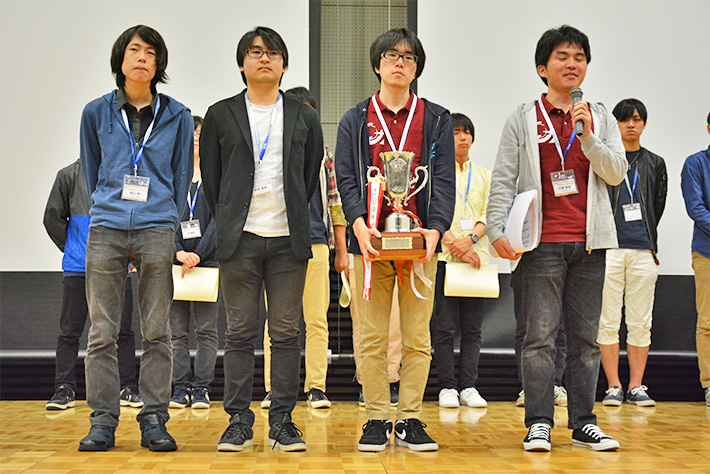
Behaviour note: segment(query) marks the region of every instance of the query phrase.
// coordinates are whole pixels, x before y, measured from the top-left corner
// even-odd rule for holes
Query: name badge
[[[272,183],[270,178],[257,178],[254,183],[252,197],[255,197],[267,194],[272,192]]]
[[[576,185],[574,170],[565,170],[561,171],[557,171],[550,173],[554,193],[556,197],[564,196],[578,193],[578,189]]]
[[[474,219],[470,216],[465,216],[460,219],[461,229],[464,231],[470,231],[474,229],[475,227],[475,219]]]
[[[146,177],[130,175],[124,175],[123,185],[123,189],[121,197],[122,199],[146,202],[147,200],[150,178]]]
[[[184,239],[201,238],[201,231],[199,221],[199,219],[192,219],[194,220],[184,221],[180,223],[183,237]]]
[[[623,209],[625,221],[628,222],[638,221],[642,220],[642,214],[641,210],[640,203],[632,203],[623,205]]]

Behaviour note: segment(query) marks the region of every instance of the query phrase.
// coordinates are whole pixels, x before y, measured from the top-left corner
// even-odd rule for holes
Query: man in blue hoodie
[[[116,342],[126,279],[126,268],[130,262],[137,268],[143,353],[141,360],[139,389],[145,405],[137,417],[142,431],[141,445],[153,451],[172,451],[178,448],[166,429],[170,392],[172,357],[168,319],[173,292],[171,268],[175,248],[173,239],[185,200],[193,170],[193,124],[189,109],[175,100],[156,91],[156,84],[166,81],[167,49],[160,34],[148,26],[138,25],[123,32],[113,45],[111,65],[118,89],[89,103],[84,109],[81,122],[81,164],[84,178],[91,201],[91,222],[87,246],[86,285],[91,324],[85,363],[88,405],[94,410],[90,417],[91,430],[79,445],[79,451],[104,451],[114,446],[120,410],[118,369],[116,359]]]

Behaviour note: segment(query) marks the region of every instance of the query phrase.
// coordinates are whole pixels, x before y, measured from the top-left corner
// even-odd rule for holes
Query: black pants
[[[63,294],[62,309],[60,321],[60,332],[58,337],[56,353],[55,386],[64,385],[70,386],[75,392],[77,388],[75,370],[79,347],[79,340],[85,328],[88,315],[84,276],[65,276],[63,280]],[[131,385],[136,385],[137,376],[135,356],[135,340],[132,328],[133,295],[130,277],[126,284],[126,290],[118,342],[118,348],[117,352],[121,385],[122,388]]]

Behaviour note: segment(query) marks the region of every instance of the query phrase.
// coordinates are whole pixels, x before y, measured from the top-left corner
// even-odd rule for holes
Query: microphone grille
[[[570,96],[573,98],[581,99],[583,95],[582,89],[578,87],[573,87],[570,92]]]

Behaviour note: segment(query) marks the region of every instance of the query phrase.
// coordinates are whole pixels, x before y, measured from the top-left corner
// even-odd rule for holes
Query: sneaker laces
[[[296,424],[291,421],[281,423],[281,426],[277,434],[275,439],[276,441],[272,447],[272,451],[275,451],[276,445],[280,443],[279,441],[284,433],[290,438],[296,437],[301,438],[303,434]]]
[[[530,426],[528,435],[529,439],[536,438],[541,438],[548,439],[549,436],[550,426],[544,423],[535,423]]]
[[[408,423],[408,427],[412,430],[410,431],[414,438],[427,438],[428,436],[424,428],[428,426],[417,419],[411,419]]]
[[[235,437],[243,439],[247,439],[247,434],[242,426],[244,424],[240,422],[230,423],[225,433],[229,437]]]
[[[618,396],[623,395],[623,392],[621,388],[617,386],[615,386],[610,388],[605,391],[606,395],[614,396]]]
[[[609,438],[609,436],[604,433],[597,425],[593,424],[588,424],[582,427],[582,432],[595,439],[600,440],[604,438]]]
[[[310,394],[310,398],[315,401],[321,400],[325,400],[325,396],[324,392],[319,389],[315,388],[313,388],[309,390]]]
[[[633,387],[630,391],[631,395],[636,396],[648,396],[646,392],[648,388],[644,385],[640,385],[642,386]]]
[[[70,387],[65,385],[61,385],[61,386],[57,388],[55,395],[56,396],[52,398],[57,398],[57,396],[66,396],[67,398],[71,398],[73,391]]]
[[[368,434],[368,433],[377,429],[381,426],[383,430],[387,429],[385,427],[385,422],[381,420],[369,420],[362,426],[363,432],[363,434]]]

